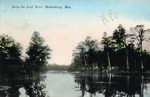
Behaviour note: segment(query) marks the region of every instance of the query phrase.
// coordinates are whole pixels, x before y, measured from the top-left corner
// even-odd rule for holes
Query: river
[[[133,97],[150,97],[150,76],[147,74],[141,75],[137,74],[119,75],[110,74],[85,73],[87,74],[83,73],[74,72],[72,73],[64,71],[48,71],[37,78],[35,79],[27,79],[29,80],[21,79],[15,79],[5,82],[7,81],[0,80],[0,97],[128,97],[126,96]]]

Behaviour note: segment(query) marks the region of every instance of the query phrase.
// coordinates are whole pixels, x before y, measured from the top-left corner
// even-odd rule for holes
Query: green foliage
[[[47,63],[47,59],[50,59],[50,54],[51,48],[50,50],[48,46],[44,44],[44,40],[40,35],[38,32],[34,32],[32,37],[31,40],[31,41],[26,53],[28,56],[26,59],[26,71],[29,72],[36,73],[41,71],[44,65],[45,66]]]
[[[95,62],[96,56],[93,56],[99,51],[98,42],[96,40],[92,40],[91,37],[87,37],[84,42],[79,43],[75,50],[74,49],[73,55],[74,59],[73,57],[73,64],[77,64],[75,66],[78,68],[84,67],[91,68],[89,69],[93,70],[93,65],[91,65]]]
[[[0,38],[0,71],[3,76],[6,75],[8,75],[12,77],[13,76],[17,76],[19,72],[20,74],[22,71],[21,72],[22,68],[21,53],[22,48],[20,44],[15,42],[14,39],[13,39],[10,37],[6,35],[1,35]]]
[[[103,45],[104,50],[107,49],[111,48],[115,48],[117,46],[114,45],[114,41],[112,37],[111,36],[107,36],[107,32],[104,32],[104,34],[102,38],[101,44]]]
[[[126,32],[126,31],[123,27],[122,25],[119,25],[117,29],[114,31],[113,35],[113,39],[114,39],[116,44],[118,45],[118,49],[124,48],[125,46],[123,45],[126,45],[126,41],[125,43],[127,37]]]

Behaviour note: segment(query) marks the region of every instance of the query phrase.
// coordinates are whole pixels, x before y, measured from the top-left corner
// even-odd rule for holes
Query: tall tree
[[[131,30],[130,28],[132,35],[133,33],[133,37],[135,37],[138,42],[137,45],[138,43],[139,52],[140,50],[141,64],[141,69],[145,68],[143,66],[143,57],[142,53],[143,49],[143,41],[149,41],[150,39],[150,34],[147,32],[150,32],[150,29],[145,30],[144,27],[144,25],[138,25],[135,27],[131,27]]]
[[[74,62],[76,62],[78,66],[79,64],[82,65],[83,67],[87,67],[85,68],[90,67],[92,71],[93,69],[93,65],[96,60],[95,59],[95,53],[99,50],[98,43],[96,40],[92,40],[91,37],[87,37],[85,40],[85,41],[79,43],[75,50],[74,49],[73,57],[74,55],[73,59],[74,57]]]
[[[97,61],[96,63],[97,59],[96,61],[96,54],[99,50],[98,44],[97,40],[92,40],[91,37],[87,37],[85,40],[85,44],[87,51],[87,62],[88,66],[92,69],[90,70],[93,70],[93,66],[96,65]]]
[[[73,49],[73,53],[72,58],[73,56],[72,64],[74,67],[74,68],[78,69],[84,67],[88,66],[87,65],[86,58],[85,59],[86,55],[85,57],[85,51],[83,47],[82,43],[78,44],[78,45],[75,49],[74,51]]]
[[[0,38],[0,69],[1,73],[10,75],[15,76],[15,74],[18,74],[19,70],[21,71],[22,64],[21,63],[21,52],[22,48],[20,44],[15,42],[14,39],[13,39],[7,35],[1,35]]]
[[[39,72],[40,70],[41,72],[42,67],[46,65],[47,63],[47,59],[50,59],[51,49],[47,46],[49,45],[45,45],[44,40],[40,35],[39,32],[34,32],[32,36],[31,41],[26,53],[28,56],[26,60],[27,66],[27,71],[30,70],[35,73]]]
[[[104,36],[102,37],[102,41],[101,42],[104,46],[104,51],[106,51],[107,60],[108,64],[108,69],[111,70],[111,66],[110,57],[109,51],[112,38],[111,37],[107,37],[107,33],[105,32],[104,31]]]
[[[126,34],[126,31],[124,27],[120,24],[116,30],[115,30],[113,34],[113,39],[117,42],[115,43],[119,46],[117,46],[117,50],[121,50],[121,49],[125,48],[125,49],[126,55],[125,53],[126,57],[126,69],[129,69],[129,65],[128,52],[127,46],[126,39],[128,36],[128,34]]]

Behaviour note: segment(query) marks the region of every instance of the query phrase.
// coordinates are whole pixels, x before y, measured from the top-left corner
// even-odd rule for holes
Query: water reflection
[[[128,97],[132,97],[137,96],[144,97],[148,94],[146,94],[147,90],[147,84],[149,84],[150,82],[149,76],[144,75],[138,75],[128,74],[123,76],[119,75],[106,74],[101,75],[97,74],[82,74],[78,73],[76,74],[75,75],[75,80],[74,80],[77,85],[76,84],[76,89],[77,91],[81,91],[81,97],[85,97],[85,93],[89,93],[90,95],[90,97],[94,97],[98,94],[102,94],[105,97],[121,97],[123,96]]]
[[[95,74],[89,73],[91,74],[79,73],[78,73],[58,72],[47,72],[41,76],[34,78],[27,79],[21,78],[23,79],[18,79],[0,80],[0,97],[129,97],[135,97],[133,96],[140,97],[150,97],[150,76],[148,75],[130,74],[122,75],[124,74],[119,75],[109,74]]]
[[[3,81],[1,79],[0,84],[0,97],[46,97],[46,93],[45,88],[46,87],[44,83],[43,82],[46,77],[44,76],[40,76],[36,78],[24,79],[25,78],[20,79],[10,79],[6,81],[7,80]],[[23,93],[24,90],[24,95]]]

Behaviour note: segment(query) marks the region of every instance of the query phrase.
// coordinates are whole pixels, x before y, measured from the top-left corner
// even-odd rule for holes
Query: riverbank
[[[140,75],[150,76],[150,71],[129,71],[125,70],[127,71],[123,70],[110,70],[112,71],[107,70],[103,70],[99,71],[99,70],[92,71],[86,70],[88,71],[68,71],[71,72],[75,72],[87,74],[98,74],[102,75],[109,74],[120,75],[124,76],[123,75],[135,76]]]

